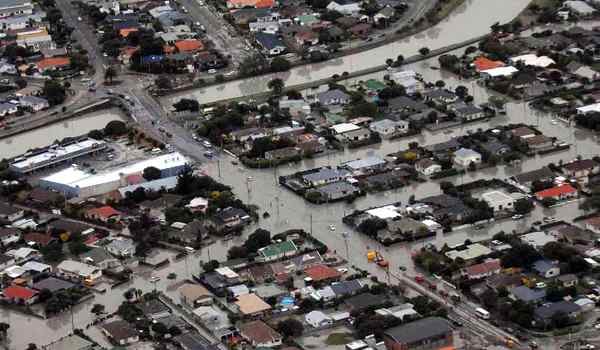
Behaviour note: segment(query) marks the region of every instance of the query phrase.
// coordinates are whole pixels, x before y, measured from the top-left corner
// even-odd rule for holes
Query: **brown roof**
[[[338,278],[342,275],[338,270],[324,265],[319,264],[305,269],[305,274],[309,277],[314,281],[320,281]]]
[[[123,340],[138,335],[136,329],[130,325],[127,321],[122,320],[118,320],[110,323],[105,324],[102,328],[110,335],[110,337],[117,341]]]
[[[592,159],[584,159],[580,160],[577,160],[572,162],[565,165],[564,164],[564,168],[570,171],[580,171],[582,170],[591,169],[599,165],[598,164],[598,163]]]
[[[465,268],[465,272],[470,276],[475,276],[488,273],[494,271],[501,269],[500,261],[498,258],[493,260],[487,261],[482,263],[469,266]]]
[[[180,287],[179,290],[180,294],[191,300],[197,300],[203,297],[211,297],[212,293],[202,286],[198,284],[187,283]]]
[[[27,242],[34,242],[42,246],[45,246],[49,244],[53,239],[53,238],[50,234],[35,232],[30,232],[32,233],[28,233],[22,238]]]
[[[244,337],[255,344],[261,344],[275,342],[281,340],[282,336],[276,331],[262,321],[260,320],[256,320],[244,324],[240,327],[240,331],[243,337]]]
[[[42,188],[36,187],[29,194],[29,198],[34,201],[42,203],[54,202],[59,200],[62,196],[60,193],[48,190]]]
[[[511,132],[514,136],[521,137],[529,135],[534,135],[535,133],[533,130],[527,127],[523,126],[524,127],[519,127],[511,130]]]
[[[265,302],[259,297],[255,294],[251,293],[250,294],[246,294],[238,296],[237,299],[238,299],[235,303],[238,307],[240,312],[245,315],[251,315],[262,312],[270,310],[271,306]]]
[[[600,216],[594,216],[596,217],[592,217],[584,221],[588,225],[599,227],[600,227]]]
[[[551,138],[544,135],[537,135],[535,136],[529,137],[525,139],[528,145],[537,145],[546,143],[551,141]]]

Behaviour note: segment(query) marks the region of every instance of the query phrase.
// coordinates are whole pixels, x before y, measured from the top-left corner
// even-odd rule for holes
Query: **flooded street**
[[[530,0],[504,0],[500,1],[480,0],[468,0],[447,18],[429,30],[397,42],[391,43],[366,51],[321,63],[296,67],[286,72],[234,81],[209,87],[187,91],[168,96],[165,100],[170,100],[169,105],[183,98],[195,98],[201,103],[209,103],[228,98],[233,98],[266,91],[268,82],[276,77],[283,79],[286,85],[290,86],[327,78],[335,74],[341,74],[345,71],[354,72],[384,64],[387,58],[395,58],[401,54],[405,57],[416,55],[418,50],[423,47],[427,47],[433,50],[483,35],[489,32],[490,26],[497,22],[504,23],[514,19],[527,5]]]
[[[0,159],[5,158],[13,157],[23,153],[32,148],[47,146],[55,141],[66,137],[70,137],[82,135],[94,129],[101,129],[105,127],[107,123],[113,120],[123,120],[118,111],[114,110],[104,110],[80,117],[71,119],[42,128],[36,129],[7,138],[0,140]]]

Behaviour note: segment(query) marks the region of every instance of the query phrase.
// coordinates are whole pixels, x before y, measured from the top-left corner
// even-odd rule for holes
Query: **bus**
[[[476,311],[477,316],[483,319],[487,319],[486,320],[490,318],[490,316],[489,312],[482,308],[478,308],[474,311]]]

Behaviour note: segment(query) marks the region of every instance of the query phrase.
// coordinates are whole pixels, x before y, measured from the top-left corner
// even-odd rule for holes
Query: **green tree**
[[[176,110],[177,111],[188,111],[195,112],[199,111],[199,104],[197,100],[191,99],[186,99],[184,98],[173,104],[173,106]]]
[[[269,231],[259,228],[249,235],[245,243],[244,242],[244,246],[248,251],[250,253],[255,253],[261,248],[265,247],[271,243],[271,234]]]
[[[302,335],[304,331],[304,327],[302,323],[296,319],[292,318],[287,319],[283,320],[278,323],[276,328],[284,337],[289,338],[293,338],[298,337]]]
[[[282,79],[278,78],[276,78],[268,82],[268,88],[272,91],[274,95],[280,96],[283,91],[285,84]]]
[[[0,338],[4,339],[5,338],[6,338],[7,333],[10,326],[8,323],[4,322],[0,322]]]
[[[104,134],[107,136],[120,136],[126,134],[128,131],[127,125],[122,121],[118,120],[114,120],[109,122],[108,122],[104,129]]]
[[[106,81],[112,84],[112,83],[114,79],[117,75],[117,71],[116,70],[113,66],[109,66],[105,71],[104,76],[105,81]]]
[[[94,304],[91,310],[91,312],[97,316],[104,313],[105,311],[105,306],[102,304],[97,304],[99,303],[95,304]]]
[[[163,90],[170,90],[172,87],[171,81],[167,75],[163,74],[164,75],[160,75],[155,81],[155,84],[158,89]]]
[[[271,61],[270,68],[272,72],[280,72],[287,71],[291,68],[291,64],[286,58],[279,56],[280,57],[276,57]]]
[[[212,272],[220,266],[220,265],[219,261],[215,260],[210,260],[202,265],[203,271],[207,272],[208,273]]]
[[[57,80],[52,79],[45,81],[43,86],[42,93],[48,101],[48,103],[52,106],[58,105],[63,103],[66,97],[66,90],[64,86]]]
[[[522,198],[515,201],[514,208],[515,212],[519,214],[526,214],[532,211],[534,207],[533,203],[529,200],[524,198]]]
[[[162,174],[160,169],[150,166],[152,167],[148,167],[143,170],[143,178],[148,181],[156,180],[161,178]]]
[[[426,47],[423,47],[419,49],[419,53],[423,56],[428,55],[430,53],[430,49]]]

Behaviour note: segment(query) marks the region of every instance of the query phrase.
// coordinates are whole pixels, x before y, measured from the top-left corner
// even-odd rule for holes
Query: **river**
[[[268,91],[267,85],[270,80],[277,77],[283,79],[287,86],[291,86],[328,78],[335,74],[341,74],[345,71],[350,72],[358,71],[384,64],[387,58],[395,58],[401,54],[405,57],[416,55],[420,48],[425,47],[432,49],[440,48],[483,35],[488,33],[491,25],[497,22],[504,23],[514,19],[527,5],[530,0],[504,0],[500,1],[482,0],[468,0],[448,17],[430,29],[405,39],[355,54],[324,62],[296,67],[287,72],[279,73],[233,81],[213,86],[186,91],[168,96],[164,100],[173,103],[182,98],[195,98],[201,103],[209,103],[229,98],[233,98]]]
[[[68,137],[83,135],[94,129],[103,129],[107,123],[113,120],[124,120],[117,110],[112,109],[91,113],[81,117],[70,119],[41,128],[15,135],[5,139],[0,140],[0,159],[13,157],[24,153],[29,149],[47,146],[56,141]]]

